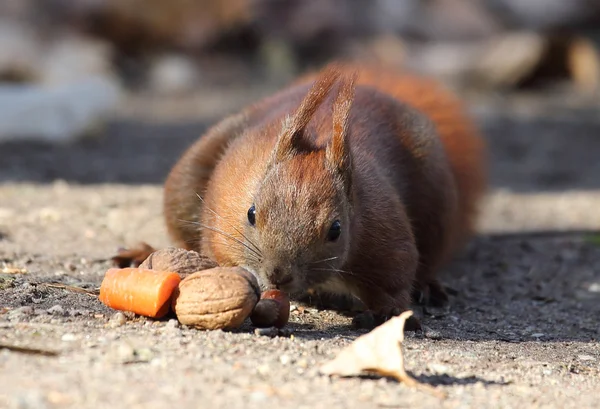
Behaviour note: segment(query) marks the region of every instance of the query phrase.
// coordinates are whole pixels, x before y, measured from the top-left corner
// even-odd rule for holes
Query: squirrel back
[[[310,290],[353,294],[371,310],[383,315],[408,308],[411,296],[441,305],[448,300],[436,277],[438,268],[468,237],[472,229],[478,201],[485,187],[485,159],[483,142],[458,100],[435,81],[378,67],[332,64],[320,72],[303,77],[289,87],[226,119],[212,128],[189,149],[171,171],[165,186],[165,216],[169,233],[178,246],[200,251],[222,265],[240,265],[255,273],[265,288],[278,287],[294,295]]]

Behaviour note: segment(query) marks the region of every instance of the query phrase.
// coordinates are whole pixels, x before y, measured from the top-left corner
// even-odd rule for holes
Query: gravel
[[[455,294],[447,311],[416,311],[423,316],[424,331],[407,334],[405,343],[406,367],[413,376],[448,393],[446,401],[389,380],[375,377],[339,379],[320,376],[316,369],[363,332],[352,329],[350,316],[294,303],[286,331],[256,330],[247,323],[239,330],[203,332],[181,326],[171,317],[157,321],[109,310],[92,295],[73,292],[50,284],[62,284],[97,290],[116,248],[143,240],[157,247],[169,245],[161,218],[161,184],[166,172],[189,142],[204,128],[202,124],[151,125],[133,120],[117,120],[103,138],[56,146],[12,142],[0,144],[0,279],[0,345],[30,348],[29,353],[0,347],[0,407],[15,408],[265,408],[395,408],[422,407],[426,408],[595,407],[600,386],[600,215],[600,194],[597,161],[586,166],[579,158],[594,158],[600,147],[599,124],[583,119],[579,122],[489,114],[480,117],[491,144],[492,186],[482,210],[479,234],[444,272],[443,281]]]

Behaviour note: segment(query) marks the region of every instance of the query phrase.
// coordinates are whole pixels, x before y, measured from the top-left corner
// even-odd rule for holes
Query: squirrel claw
[[[449,298],[443,286],[438,281],[434,280],[413,290],[412,297],[413,303],[420,306],[425,306],[439,308],[445,308],[449,303]]]

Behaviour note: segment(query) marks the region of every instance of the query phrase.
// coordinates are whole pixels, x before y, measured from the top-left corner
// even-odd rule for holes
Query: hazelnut
[[[270,327],[283,328],[287,323],[289,319],[290,304],[289,297],[284,293],[278,290],[269,290],[261,293],[261,298],[256,305],[250,317],[254,326],[261,328]]]

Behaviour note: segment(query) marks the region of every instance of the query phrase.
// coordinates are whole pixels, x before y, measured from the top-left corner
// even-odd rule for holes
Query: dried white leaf
[[[414,312],[407,311],[389,320],[366,334],[359,337],[350,345],[341,351],[336,358],[324,364],[320,369],[321,374],[346,377],[374,373],[382,376],[391,377],[410,386],[425,390],[443,398],[443,394],[433,387],[421,383],[407,374],[404,368],[404,360],[402,346],[404,339],[404,328],[405,322]]]

